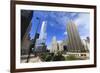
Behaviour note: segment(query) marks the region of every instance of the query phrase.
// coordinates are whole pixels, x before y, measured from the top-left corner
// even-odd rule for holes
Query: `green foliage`
[[[65,60],[64,56],[60,55],[56,55],[53,57],[53,61],[64,61]]]
[[[78,58],[74,55],[70,55],[66,57],[66,60],[77,60]]]
[[[69,61],[74,60],[79,60],[79,58],[78,58],[74,55],[69,55],[66,57],[62,55],[62,52],[57,52],[56,54],[52,53],[45,53],[41,54],[41,57],[43,61],[68,61],[71,60]]]
[[[41,58],[45,61],[64,61],[65,59],[61,52],[57,52],[57,54],[51,53],[45,53],[41,54]]]
[[[53,60],[54,61],[64,61],[65,59],[63,55],[62,56],[62,52],[56,52],[58,53],[54,55]]]
[[[52,60],[52,56],[51,55],[48,55],[45,57],[45,61],[51,61]]]
[[[42,53],[40,57],[44,60],[48,54],[47,53],[43,53],[43,55]]]

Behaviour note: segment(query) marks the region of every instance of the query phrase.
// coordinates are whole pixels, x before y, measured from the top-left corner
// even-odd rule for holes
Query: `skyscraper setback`
[[[84,52],[85,50],[83,45],[82,44],[79,34],[77,27],[72,21],[69,21],[67,25],[68,39],[68,51],[71,52]]]

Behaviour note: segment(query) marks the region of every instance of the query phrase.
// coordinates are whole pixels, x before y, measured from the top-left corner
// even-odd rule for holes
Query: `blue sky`
[[[66,37],[67,39],[67,30],[66,32],[67,23],[70,19],[71,20],[77,25],[79,33],[81,38],[83,39],[88,36],[89,36],[90,32],[89,34],[90,27],[89,29],[90,21],[90,14],[85,12],[86,13],[82,12],[67,12],[53,11],[36,11],[36,9],[33,13],[32,23],[32,27],[30,33],[31,38],[34,38],[34,33],[36,32],[36,28],[39,23],[39,27],[38,32],[39,34],[40,32],[42,21],[47,21],[47,28],[46,33],[47,31],[47,37],[46,44],[49,46],[51,43],[53,35],[54,36],[56,36],[57,41],[60,41],[65,39]]]

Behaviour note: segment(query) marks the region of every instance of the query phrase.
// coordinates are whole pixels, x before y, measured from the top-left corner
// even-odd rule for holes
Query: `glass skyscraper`
[[[46,42],[47,35],[46,31],[47,23],[48,22],[44,21],[43,20],[41,28],[40,33],[39,39],[36,40],[35,51],[40,52],[46,51],[46,46],[45,42]]]

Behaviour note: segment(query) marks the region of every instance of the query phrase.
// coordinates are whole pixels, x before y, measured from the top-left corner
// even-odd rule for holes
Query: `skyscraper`
[[[59,41],[57,42],[58,44],[58,51],[63,51],[63,45],[64,47],[63,41]]]
[[[21,10],[21,55],[28,54],[30,44],[31,44],[30,38],[30,34],[29,33],[31,29],[32,25],[32,23],[33,11],[29,10]]]
[[[74,21],[69,21],[67,25],[68,39],[68,51],[71,52],[84,52],[85,50],[83,45],[82,44],[79,34],[77,27],[73,22]]]
[[[88,40],[84,39],[82,39],[82,43],[84,46],[86,52],[89,52],[89,44]]]
[[[45,43],[47,36],[46,29],[47,25],[47,21],[43,21],[42,24],[40,32],[40,37],[38,38],[42,41],[41,42]]]
[[[54,36],[53,35],[51,46],[50,52],[53,53],[57,53],[58,50],[56,37]]]
[[[44,21],[43,20],[41,28],[40,33],[39,39],[36,40],[35,51],[40,52],[46,51],[46,44],[45,44],[47,36],[46,29],[47,23],[48,22]]]

